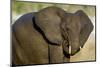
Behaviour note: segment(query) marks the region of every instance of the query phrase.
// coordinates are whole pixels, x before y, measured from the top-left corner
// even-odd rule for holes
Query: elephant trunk
[[[64,40],[62,44],[64,56],[65,55],[66,57],[69,53],[69,44],[67,40]]]
[[[79,39],[75,39],[77,40],[71,42],[71,55],[75,55],[79,50],[80,52],[80,48]]]
[[[65,56],[69,55],[73,56],[74,55],[79,51],[80,51],[80,47],[79,40],[78,38],[74,38],[70,40],[65,40],[62,45],[63,45],[63,48]]]

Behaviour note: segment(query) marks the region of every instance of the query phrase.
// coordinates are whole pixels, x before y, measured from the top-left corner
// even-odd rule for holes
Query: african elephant
[[[52,6],[43,9],[37,12],[31,13],[26,14],[19,18],[12,26],[12,60],[13,64],[17,65],[34,64],[40,64],[57,63],[70,62],[70,56],[72,56],[77,53],[80,49],[80,47],[82,48],[87,40],[89,36],[93,29],[93,26],[90,20],[86,14],[81,10],[76,11],[78,12],[73,13],[69,13],[60,8]],[[69,50],[69,45],[71,48],[70,52]]]

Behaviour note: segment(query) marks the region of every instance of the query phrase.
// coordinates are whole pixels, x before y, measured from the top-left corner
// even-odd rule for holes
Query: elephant
[[[22,16],[17,20],[16,21],[12,26],[12,64],[14,65],[18,65],[35,64],[44,64],[59,63],[70,62],[70,56],[72,56],[76,54],[76,53],[80,51],[80,48],[83,48],[84,45],[87,40],[93,29],[93,25],[91,21],[87,15],[86,14],[86,13],[81,10],[79,10],[74,13],[69,13],[66,11],[58,7],[52,6],[39,10],[40,11],[36,12],[28,13]]]

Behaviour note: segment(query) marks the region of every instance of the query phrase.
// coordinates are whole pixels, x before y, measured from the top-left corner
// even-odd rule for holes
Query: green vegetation
[[[83,5],[85,6],[79,5],[73,5],[63,4],[49,3],[43,3],[29,2],[22,2],[14,0],[12,0],[12,17],[16,17],[15,16],[24,14],[30,12],[34,12],[46,7],[51,6],[57,6],[62,8],[68,12],[72,12],[72,13],[77,11],[78,10],[83,10],[86,14],[87,12],[87,15],[91,16],[95,16],[95,7],[93,6],[89,6]]]

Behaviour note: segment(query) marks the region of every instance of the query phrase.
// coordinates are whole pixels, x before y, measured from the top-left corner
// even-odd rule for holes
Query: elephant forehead
[[[75,24],[76,27],[79,27],[80,25],[80,17],[75,15],[72,17],[72,23]]]
[[[76,28],[78,32],[79,29],[80,31],[80,25],[81,27],[80,20],[79,16],[73,15],[72,15],[70,16],[66,19],[67,24],[66,22],[66,25],[68,29],[73,29],[75,30]]]

